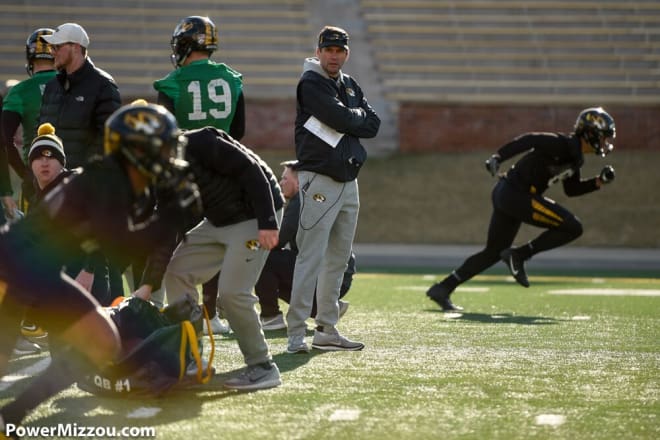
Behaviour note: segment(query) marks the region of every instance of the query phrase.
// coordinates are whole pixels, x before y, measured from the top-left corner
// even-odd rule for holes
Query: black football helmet
[[[35,59],[55,60],[50,50],[50,45],[41,37],[45,36],[52,35],[55,30],[48,28],[39,28],[32,33],[28,38],[26,42],[26,69],[30,77],[33,75],[33,63]]]
[[[185,139],[180,133],[175,118],[164,106],[144,103],[125,105],[113,113],[105,123],[105,139],[104,146],[106,154],[118,153],[145,175],[154,183],[169,179],[169,175],[176,174],[176,170],[185,168],[187,164],[183,159],[183,149],[185,145]]]
[[[171,58],[172,62],[175,67],[180,67],[192,51],[204,51],[211,55],[217,48],[217,30],[215,25],[209,17],[195,16],[190,16],[183,19],[176,27],[173,33],[171,41],[172,53]]]
[[[576,122],[574,131],[577,136],[584,139],[589,143],[596,153],[604,157],[615,148],[611,142],[616,136],[614,119],[601,107],[595,107],[583,110],[579,115]]]

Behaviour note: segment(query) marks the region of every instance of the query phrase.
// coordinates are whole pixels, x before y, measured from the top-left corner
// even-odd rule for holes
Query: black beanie
[[[31,167],[32,162],[39,157],[52,157],[56,159],[64,166],[66,165],[66,158],[63,146],[62,141],[59,137],[55,135],[55,129],[50,123],[41,124],[38,130],[38,135],[32,142],[28,156],[28,163]]]

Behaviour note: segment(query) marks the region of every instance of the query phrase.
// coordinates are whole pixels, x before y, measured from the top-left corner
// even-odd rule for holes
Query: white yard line
[[[660,289],[608,289],[586,288],[584,289],[561,289],[548,291],[549,294],[560,295],[579,295],[602,296],[640,296],[649,297],[660,296]]]

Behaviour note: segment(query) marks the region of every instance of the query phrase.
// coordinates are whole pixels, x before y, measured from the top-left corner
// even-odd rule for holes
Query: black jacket
[[[380,120],[365,98],[358,83],[348,75],[341,73],[338,80],[331,79],[320,66],[317,59],[310,58],[305,61],[305,69],[297,87],[297,115],[295,123],[295,135],[296,155],[299,162],[298,169],[320,173],[341,182],[351,181],[355,179],[367,158],[367,154],[359,139],[376,137],[380,124]],[[312,115],[323,123],[344,135],[334,148],[305,128],[304,125]]]
[[[92,155],[103,155],[103,147],[104,125],[107,118],[121,106],[120,94],[113,78],[107,73],[95,67],[88,57],[82,67],[69,76],[65,71],[60,71],[54,79],[47,83],[43,96],[40,114],[40,123],[49,122],[55,126],[57,135],[62,138],[67,160],[67,166],[71,168],[82,166]]]
[[[276,211],[282,208],[284,201],[279,184],[271,170],[255,153],[232,138],[224,131],[210,127],[188,131],[184,135],[188,140],[185,157],[189,163],[200,191],[205,217],[215,226],[224,226],[255,218],[257,219],[259,229],[278,229]]]
[[[552,184],[562,182],[565,194],[569,196],[577,196],[597,190],[596,178],[581,179],[580,170],[584,162],[584,158],[581,148],[580,140],[574,136],[568,136],[558,133],[531,133],[521,135],[503,146],[498,151],[502,162],[522,153],[527,153],[512,166],[505,175],[505,179],[523,191],[542,195]]]

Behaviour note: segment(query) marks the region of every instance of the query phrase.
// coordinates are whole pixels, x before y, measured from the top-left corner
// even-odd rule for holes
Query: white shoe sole
[[[305,345],[304,347],[302,346],[295,348],[297,349],[292,349],[288,346],[286,352],[289,354],[305,354],[310,352],[310,350],[309,346]]]
[[[324,351],[360,351],[365,348],[363,344],[353,347],[348,347],[336,345],[324,345],[316,344],[312,343],[312,348]]]
[[[268,389],[277,387],[281,385],[281,379],[273,379],[268,381],[258,382],[253,384],[237,385],[233,385],[230,383],[225,383],[224,386],[225,388],[230,389],[242,391],[257,390]]]

